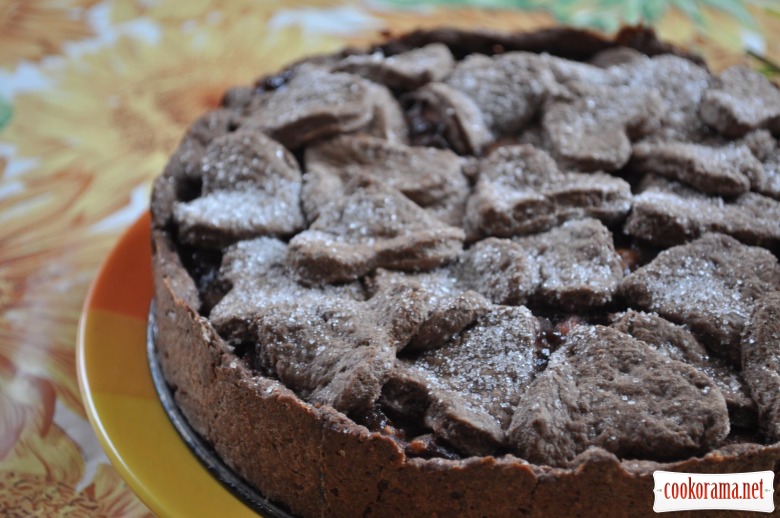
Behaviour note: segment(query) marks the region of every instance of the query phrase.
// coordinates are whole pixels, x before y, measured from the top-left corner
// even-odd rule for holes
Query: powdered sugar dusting
[[[474,411],[487,413],[499,422],[503,427],[507,426],[515,405],[528,382],[532,379],[535,371],[534,346],[539,329],[538,324],[529,311],[523,307],[496,307],[472,327],[444,347],[424,354],[415,362],[413,368],[426,374],[433,390],[451,393]]]

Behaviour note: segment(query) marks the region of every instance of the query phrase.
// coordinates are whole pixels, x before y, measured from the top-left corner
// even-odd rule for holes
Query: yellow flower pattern
[[[39,60],[45,56],[61,52],[64,43],[85,38],[94,34],[87,22],[84,9],[95,4],[97,0],[10,0],[0,3],[0,68],[12,66],[20,60]]]
[[[213,1],[163,2],[135,0],[0,0],[0,147],[0,515],[145,516],[149,513],[109,465],[85,457],[88,450],[56,416],[66,411],[82,422],[85,418],[76,381],[74,347],[78,318],[88,285],[121,229],[140,211],[137,206],[189,124],[203,112],[217,106],[227,85],[245,84],[307,54],[329,52],[346,45],[362,45],[390,34],[439,25],[515,30],[549,27],[557,23],[555,9],[539,9],[536,1],[497,1],[501,9],[470,8],[469,2],[419,1],[412,10],[390,0]],[[745,1],[745,8],[756,22],[752,27],[723,11],[703,6],[704,24],[671,7],[655,23],[662,38],[702,53],[715,71],[738,62],[759,66],[772,75],[771,63],[780,63],[780,12]],[[67,50],[72,42],[88,42],[79,53]],[[745,51],[759,54],[765,61],[759,62]]]

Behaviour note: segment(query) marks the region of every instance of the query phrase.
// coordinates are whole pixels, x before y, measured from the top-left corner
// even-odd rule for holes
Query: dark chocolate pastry
[[[452,74],[446,78],[446,84],[464,94],[475,103],[482,115],[487,127],[495,137],[519,134],[538,113],[545,100],[557,89],[558,85],[550,68],[541,56],[530,53],[511,52],[491,57],[480,54],[472,54],[457,64]]]
[[[613,246],[612,235],[597,219],[571,220],[558,227],[546,232],[513,240],[490,238],[478,242],[464,253],[455,269],[464,284],[499,304],[524,304],[531,300],[543,305],[576,312],[604,305],[611,301],[623,276],[623,265]]]
[[[424,309],[421,298],[415,296],[415,287],[398,285],[382,291],[364,303],[332,298],[315,301],[302,300],[288,304],[278,304],[260,313],[254,326],[257,331],[254,364],[272,375],[313,402],[327,404],[345,412],[369,409],[379,396],[382,386],[387,380],[395,358],[396,350],[402,348],[423,321]]]
[[[707,450],[723,441],[730,429],[725,399],[712,379],[690,366],[659,353],[645,343],[613,329],[599,326],[579,326],[570,335],[565,346],[553,353],[546,370],[530,385],[516,409],[508,433],[511,447],[521,457],[538,464],[563,465],[591,446],[597,446],[623,457],[633,458],[649,456],[661,460],[668,460]]]
[[[636,89],[631,86],[595,86],[588,83],[577,83],[568,87],[571,98],[550,102],[544,111],[542,125],[551,153],[563,167],[583,171],[605,170],[610,171],[618,170],[627,163],[632,154],[631,140],[646,136],[657,128],[663,108],[662,100],[656,91],[648,89]]]
[[[636,145],[633,150],[633,166],[638,172],[659,174],[689,185],[703,193],[722,196],[734,196],[742,194],[751,189],[764,184],[764,173],[762,165],[753,155],[748,147],[743,145],[715,148],[698,144],[669,141],[665,142],[644,142]]]
[[[760,424],[769,439],[775,441],[780,440],[780,293],[774,292],[762,297],[755,306],[742,336],[742,364],[744,371],[744,377],[756,402],[759,412]]]
[[[731,199],[710,196],[665,178],[649,174],[640,182],[638,194],[634,198],[632,211],[625,224],[625,231],[635,237],[661,247],[684,243],[709,232],[716,232],[730,235],[748,244],[761,245],[776,249],[780,242],[780,201],[752,192],[748,192]]]
[[[357,130],[370,124],[374,113],[371,92],[376,85],[352,74],[327,72],[317,67],[300,67],[290,81],[278,89],[257,95],[246,109],[247,114],[241,126],[246,129],[265,133],[289,148],[293,149],[318,138]]]
[[[452,54],[447,46],[440,43],[435,43],[400,54],[386,57],[380,50],[369,55],[349,55],[334,65],[333,70],[352,73],[388,87],[395,90],[411,90],[433,81],[440,81],[449,75],[455,63]]]
[[[444,268],[428,272],[412,273],[386,270],[379,268],[372,277],[365,279],[372,292],[377,292],[398,285],[410,285],[418,288],[417,292],[424,301],[425,315],[424,320],[410,340],[405,346],[408,351],[421,351],[436,348],[449,341],[456,335],[463,331],[489,310],[491,305],[484,297],[475,291],[469,290],[467,284],[459,281],[448,269]]]
[[[362,136],[344,136],[326,140],[307,149],[305,154],[306,172],[301,201],[309,221],[314,221],[326,205],[341,196],[348,181],[361,174],[372,177],[401,192],[407,197],[446,223],[459,226],[462,222],[466,198],[469,193],[467,179],[462,173],[462,161],[454,152],[432,148],[414,147],[389,142],[384,139]]]
[[[231,342],[254,341],[254,327],[257,317],[275,306],[312,305],[325,301],[363,301],[365,297],[363,287],[356,282],[334,286],[310,287],[301,285],[294,280],[286,263],[287,245],[278,239],[262,237],[257,239],[241,241],[227,248],[217,275],[219,284],[228,291],[210,312],[209,319],[222,336]]]
[[[780,290],[780,266],[775,256],[764,248],[746,246],[725,235],[709,234],[688,244],[676,246],[660,253],[651,263],[640,268],[623,281],[622,290],[628,301],[636,307],[655,312],[672,321],[685,324],[716,354],[738,366],[741,361],[740,337],[758,299],[767,294]]]
[[[756,190],[761,193],[780,201],[780,149],[776,148],[767,154],[763,165],[764,171],[764,176],[763,181]]]
[[[263,134],[245,131],[239,131],[216,138],[205,150],[200,163],[202,187],[201,195],[190,201],[174,203],[173,218],[177,225],[180,240],[187,244],[218,248],[239,240],[261,236],[288,236],[302,230],[304,222],[300,207],[301,173],[297,163],[289,151]]]
[[[707,134],[706,124],[699,116],[699,107],[705,92],[711,86],[711,77],[707,69],[692,61],[675,55],[664,54],[649,58],[636,59],[615,67],[625,80],[621,82],[630,88],[639,89],[649,89],[657,92],[662,101],[662,106],[658,129],[653,132],[653,137],[664,140],[679,140],[698,139]]]
[[[738,66],[729,69],[716,76],[711,87],[704,93],[700,108],[700,113],[703,120],[723,135],[731,137],[738,137],[753,129],[766,127],[776,132],[780,130],[780,91],[760,73],[742,66]]]
[[[743,378],[736,368],[713,356],[686,327],[676,325],[656,315],[631,310],[621,315],[610,326],[645,342],[657,351],[671,359],[687,363],[711,378],[722,392],[729,410],[732,427],[746,428],[755,427],[756,421],[756,405]]]
[[[417,269],[431,269],[453,259],[460,250],[465,236],[461,229],[447,225],[436,219],[396,190],[362,176],[350,183],[343,198],[325,206],[315,221],[304,231],[294,237],[290,242],[288,252],[289,264],[298,278],[307,283],[328,283],[357,279],[379,267],[410,270]]]
[[[436,143],[451,146],[453,150],[461,154],[478,154],[495,139],[485,120],[484,115],[475,102],[464,93],[444,83],[433,82],[425,85],[411,93],[410,97],[423,113],[428,113],[436,122],[433,126],[442,134]],[[429,124],[415,118],[412,130],[418,133],[426,131]]]
[[[500,147],[479,163],[479,178],[473,193],[467,202],[465,225],[471,238],[490,236],[509,237],[534,233],[546,230],[567,220],[588,217],[598,218],[607,223],[615,223],[624,218],[630,209],[631,192],[628,183],[621,179],[602,173],[585,174],[574,172],[562,172],[554,160],[545,152],[530,145]]]
[[[535,347],[540,325],[528,309],[521,307],[496,306],[475,321],[474,325],[457,337],[433,350],[424,353],[412,361],[400,360],[395,368],[384,394],[385,403],[402,413],[422,412],[424,424],[436,435],[467,455],[488,455],[505,444],[505,433],[523,391],[535,374]],[[415,408],[406,408],[411,403]]]

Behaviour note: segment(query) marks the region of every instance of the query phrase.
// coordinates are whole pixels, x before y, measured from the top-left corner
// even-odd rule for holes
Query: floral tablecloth
[[[238,0],[164,2],[155,0],[0,0],[0,515],[145,515],[150,514],[112,469],[86,419],[78,388],[74,355],[77,324],[84,297],[97,268],[120,233],[147,209],[150,185],[188,125],[202,112],[217,106],[226,86],[248,82],[301,56],[375,41],[385,32],[398,33],[418,27],[443,25],[528,30],[566,22],[612,32],[623,23],[651,23],[662,37],[703,54],[716,71],[736,62],[746,62],[778,80],[780,56],[780,2],[776,0],[471,0],[268,1]]]

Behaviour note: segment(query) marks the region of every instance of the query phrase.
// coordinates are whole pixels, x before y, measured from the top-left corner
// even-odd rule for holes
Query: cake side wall
[[[193,428],[212,445],[219,456],[233,469],[268,498],[288,505],[293,512],[305,516],[320,516],[322,501],[320,490],[319,453],[322,426],[315,411],[304,407],[293,394],[276,382],[251,377],[228,352],[228,348],[208,324],[172,290],[172,286],[181,285],[172,275],[188,275],[174,257],[160,252],[161,245],[171,245],[162,231],[153,230],[157,254],[154,258],[156,313],[158,329],[156,345],[161,368],[174,393],[177,405]]]
[[[621,460],[603,450],[593,447],[579,457],[573,470],[550,469],[546,474],[540,466],[539,484],[534,494],[533,516],[541,518],[548,516],[585,516],[619,518],[659,516],[653,511],[654,491],[653,471],[657,470],[696,473],[737,473],[769,470],[777,472],[780,459],[780,449],[777,445],[766,447],[745,444],[722,448],[703,457],[668,463]],[[701,511],[679,511],[674,513],[675,517],[688,518],[726,518],[736,516],[758,518],[767,514],[716,510]],[[775,476],[775,505],[779,510],[777,490],[779,484]]]

